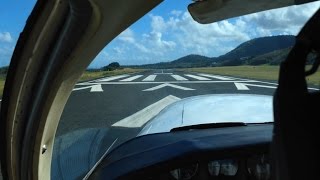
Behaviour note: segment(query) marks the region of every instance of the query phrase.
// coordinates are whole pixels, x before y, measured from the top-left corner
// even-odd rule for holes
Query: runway
[[[133,74],[126,74],[109,77],[105,77],[90,81],[76,84],[63,112],[56,135],[53,155],[52,168],[52,178],[60,178],[69,171],[79,171],[88,172],[94,164],[106,154],[116,147],[129,140],[137,136],[146,123],[147,123],[161,111],[168,106],[185,98],[196,96],[212,94],[250,94],[267,95],[272,96],[277,86],[275,82],[264,81],[227,76],[199,73],[195,73],[165,69],[166,70],[150,70]],[[70,166],[70,163],[76,163],[78,166]],[[72,178],[72,174],[64,179]],[[226,106],[226,113],[230,111]]]

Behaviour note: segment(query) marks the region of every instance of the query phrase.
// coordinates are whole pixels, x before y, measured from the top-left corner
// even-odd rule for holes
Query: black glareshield
[[[319,112],[320,96],[319,91],[313,92],[309,92],[307,87],[306,76],[314,73],[317,71],[319,64],[320,40],[320,10],[318,10],[310,20],[305,25],[296,38],[296,43],[289,54],[287,58],[280,66],[279,85],[274,96],[274,118],[275,122],[273,143],[274,157],[274,179],[320,179],[319,168],[319,139],[319,126],[317,126],[320,116]],[[317,56],[312,68],[306,72],[305,67],[308,54],[314,51]]]

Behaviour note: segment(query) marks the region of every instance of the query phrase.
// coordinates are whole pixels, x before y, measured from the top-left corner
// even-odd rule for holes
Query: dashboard
[[[247,158],[226,159],[218,160],[212,160],[202,161],[195,163],[186,165],[182,167],[172,170],[168,172],[158,174],[152,177],[150,177],[147,179],[161,180],[159,179],[177,180],[195,180],[199,179],[203,180],[210,179],[222,180],[226,179],[243,180],[267,180],[271,179],[271,166],[269,156],[268,154],[261,154],[259,155],[253,155]]]
[[[101,162],[90,177],[90,179],[145,179],[156,180],[160,179],[179,180],[207,179],[228,180],[240,180],[244,179],[255,180],[268,180],[271,176],[270,152],[269,151],[272,140],[273,124],[252,124],[243,126],[215,128],[210,129],[192,130],[164,133],[146,135],[137,137],[122,144],[111,151]]]

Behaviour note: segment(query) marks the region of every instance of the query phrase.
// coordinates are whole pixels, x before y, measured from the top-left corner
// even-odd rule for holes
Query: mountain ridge
[[[209,57],[201,55],[193,54],[188,55],[169,62],[163,62],[152,64],[148,64],[136,66],[132,66],[130,67],[153,68],[183,68],[196,67],[219,66],[226,66],[249,65],[259,65],[265,63],[269,63],[273,65],[281,64],[280,63],[286,56],[295,42],[295,36],[291,35],[281,35],[277,36],[272,36],[255,38],[242,43],[232,50],[220,56],[216,57]],[[281,55],[281,59],[275,57],[278,55]],[[272,63],[268,59],[273,59]]]

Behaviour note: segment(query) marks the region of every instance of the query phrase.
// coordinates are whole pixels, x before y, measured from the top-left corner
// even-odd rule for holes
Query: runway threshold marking
[[[198,75],[211,78],[222,80],[236,80],[234,79],[229,77],[219,76],[221,75],[216,75],[202,74],[198,74]]]
[[[85,86],[87,87],[74,88],[73,91],[81,90],[91,88],[91,92],[102,92],[103,90],[104,89],[100,88],[102,84],[106,85],[110,85],[143,84],[161,84],[165,83],[170,84],[170,83],[175,84],[185,84],[218,83],[234,83],[234,84],[238,90],[247,90],[247,89],[251,90],[247,87],[245,88],[244,86],[252,86],[264,88],[268,88],[275,89],[278,84],[276,83],[255,80],[238,78],[234,77],[215,75],[211,75],[200,73],[202,76],[206,75],[207,77],[216,78],[220,78],[221,80],[219,81],[211,80],[207,78],[203,77],[197,76],[196,77],[201,79],[205,79],[207,80],[190,81],[187,79],[179,75],[171,75],[172,77],[176,79],[176,81],[151,81],[151,80],[153,76],[149,78],[147,77],[146,79],[150,79],[150,81],[130,82],[131,81],[138,78],[142,77],[144,75],[138,75],[130,77],[131,78],[124,79],[118,82],[108,82],[110,81],[127,77],[130,75],[121,75],[94,80],[86,82],[84,82],[76,84],[77,85]],[[268,85],[248,84],[246,83],[257,83],[268,84]],[[307,88],[310,90],[320,90],[317,88]],[[194,77],[196,76],[194,75],[189,74],[185,76]],[[269,85],[274,85],[275,86],[267,86]],[[95,85],[100,85],[98,86],[93,86]]]
[[[250,90],[247,86],[259,87],[266,88],[274,89],[278,88],[276,86],[272,86],[260,85],[254,84],[240,83],[234,83],[237,89],[240,90]]]
[[[122,74],[124,75],[119,75],[108,77],[98,79],[84,82],[77,83],[76,85],[87,85],[91,83],[94,83],[107,82],[123,78],[130,76],[126,74]]]
[[[261,82],[255,80],[247,81],[249,80],[244,80],[226,81],[190,81],[184,81],[180,80],[182,81],[146,81],[128,82],[92,82],[77,84],[78,85],[93,85],[98,84],[115,85],[122,85],[139,84],[161,84],[165,83],[178,84],[202,84],[219,83],[233,83],[237,82],[250,83],[259,83]]]
[[[205,77],[198,76],[190,74],[189,74],[184,75],[198,80],[206,80],[204,81],[208,80],[212,80]]]
[[[153,73],[156,75],[170,75],[174,73],[172,73]]]
[[[192,90],[196,90],[194,89],[185,87],[171,84],[167,83],[163,83],[165,84],[161,84],[157,86],[143,90],[144,91],[153,91],[166,87],[170,87],[178,89],[187,91]]]
[[[159,73],[155,73],[153,74],[160,75],[170,75],[174,73],[165,73],[163,70]]]
[[[90,92],[103,92],[103,90],[101,84],[94,84],[96,85],[87,86],[78,88],[74,88],[73,91],[76,91],[85,89],[89,89],[90,88],[91,89]]]
[[[101,84],[96,85],[92,86],[91,90],[89,91],[92,92],[103,92],[103,90]]]
[[[101,82],[106,82],[119,79],[124,78],[130,76],[128,75],[120,75],[116,76],[108,77],[96,80],[94,81]]]
[[[187,81],[189,80],[179,75],[171,75],[175,80],[180,81]]]
[[[141,81],[154,81],[157,75],[150,75],[148,76],[144,79]]]
[[[133,76],[119,81],[125,82],[132,81],[139,78],[143,76],[144,75],[137,75]]]
[[[234,83],[237,89],[240,90],[250,90],[247,86],[242,83]]]
[[[125,118],[117,122],[112,125],[114,127],[134,127],[136,128],[141,127],[150,120],[154,117],[163,109],[169,105],[181,99],[177,97],[172,95],[170,95],[156,102],[137,112],[128,117]]]

